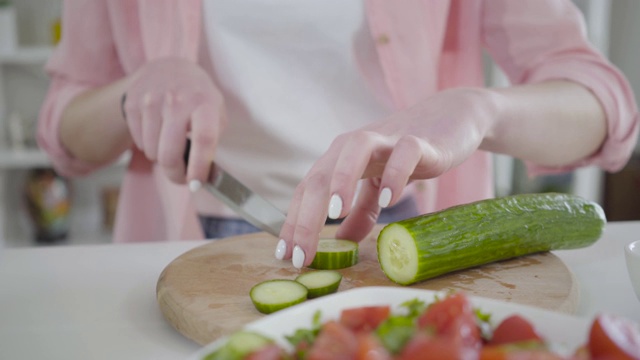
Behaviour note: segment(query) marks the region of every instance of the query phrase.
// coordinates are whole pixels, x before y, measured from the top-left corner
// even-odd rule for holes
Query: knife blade
[[[252,190],[213,161],[210,167],[208,179],[201,185],[209,192],[235,212],[242,218],[251,224],[264,231],[278,237],[282,226],[287,216],[270,202]],[[188,164],[188,159],[191,145],[191,141],[187,139],[184,155],[185,164]]]

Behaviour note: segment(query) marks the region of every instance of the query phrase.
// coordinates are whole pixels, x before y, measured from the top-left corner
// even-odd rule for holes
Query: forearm
[[[493,96],[491,101],[496,107],[497,115],[490,127],[480,147],[484,150],[505,154],[545,166],[561,166],[589,156],[599,149],[607,135],[606,119],[603,109],[595,96],[581,85],[567,81],[550,82],[490,90]]]
[[[127,79],[122,79],[100,88],[89,90],[81,94],[71,101],[62,113],[60,132],[60,139],[67,150],[75,157],[84,161],[95,163],[105,163],[117,158],[131,146],[132,142],[127,125],[122,116],[120,104],[121,97],[125,90]]]

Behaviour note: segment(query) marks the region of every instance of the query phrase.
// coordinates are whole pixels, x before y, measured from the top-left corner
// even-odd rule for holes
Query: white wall
[[[84,242],[105,242],[110,240],[110,232],[102,227],[103,212],[101,195],[104,188],[119,185],[124,170],[123,166],[115,166],[96,172],[90,176],[73,179],[72,184],[71,236],[69,243]],[[5,90],[7,111],[18,113],[23,121],[33,130],[49,81],[43,70],[42,64],[38,62],[32,65],[21,64],[5,64],[1,78]],[[0,199],[9,211],[3,225],[0,222],[0,237],[5,236],[6,246],[31,246],[31,224],[26,215],[23,194],[24,180],[27,174],[25,169],[19,168],[0,169],[7,181],[0,181]],[[11,0],[16,9],[17,18],[18,46],[25,47],[51,45],[53,38],[53,23],[61,16],[62,0]],[[0,105],[0,126],[4,126],[1,108]]]

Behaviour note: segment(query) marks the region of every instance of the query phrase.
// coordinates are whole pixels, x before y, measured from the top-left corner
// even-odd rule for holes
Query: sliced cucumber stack
[[[219,348],[214,352],[204,357],[204,360],[239,360],[259,349],[274,342],[273,340],[256,332],[241,330],[231,335],[223,346]]]
[[[358,261],[358,242],[340,239],[319,239],[317,254],[309,267],[316,270],[306,272],[298,276],[295,280],[279,279],[268,280],[257,284],[250,290],[250,297],[257,310],[262,313],[267,314],[295,305],[309,299],[337,292],[343,276],[338,272],[332,270],[354,266]]]
[[[253,303],[257,310],[265,314],[269,314],[282,309],[302,302],[307,300],[308,290],[305,286],[298,282],[293,280],[279,279],[263,281],[252,287],[250,291],[250,296]]]
[[[339,272],[331,270],[315,270],[304,273],[298,276],[295,280],[303,285],[308,289],[308,293],[307,297],[310,299],[337,292],[342,279],[342,275]]]
[[[309,266],[310,268],[322,270],[332,270],[346,268],[355,265],[358,261],[358,243],[353,241],[341,239],[320,239],[315,257],[313,261]]]

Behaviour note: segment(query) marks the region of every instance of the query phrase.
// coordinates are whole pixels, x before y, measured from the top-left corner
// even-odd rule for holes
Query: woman
[[[569,171],[581,166],[596,165],[607,171],[617,171],[626,164],[637,140],[638,116],[633,94],[624,76],[586,41],[582,15],[569,0],[483,1],[440,0],[401,2],[370,0],[362,2],[260,1],[235,2],[231,0],[147,1],[67,0],[64,7],[62,41],[46,67],[53,80],[41,113],[38,139],[60,172],[69,176],[83,175],[111,162],[129,148],[134,156],[123,181],[114,241],[143,241],[202,237],[209,218],[222,225],[235,215],[198,189],[214,160],[288,213],[275,254],[278,259],[292,259],[295,267],[308,265],[315,254],[318,234],[327,219],[345,219],[336,236],[360,241],[371,230],[382,210],[401,203],[400,213],[384,222],[493,196],[491,152],[506,154],[525,160],[531,175]],[[482,54],[485,49],[508,76],[513,86],[502,89],[484,89]],[[182,159],[185,138],[191,137],[192,147],[187,170]]]

